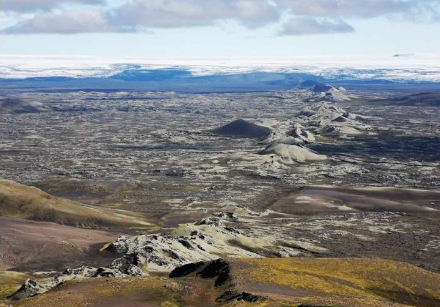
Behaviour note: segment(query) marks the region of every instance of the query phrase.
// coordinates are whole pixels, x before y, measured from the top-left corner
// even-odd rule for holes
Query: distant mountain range
[[[288,59],[232,59],[226,60],[216,59],[166,60],[135,58],[52,57],[11,56],[3,55],[0,58],[0,76],[2,88],[21,87],[41,87],[95,89],[121,89],[195,91],[228,91],[241,90],[250,91],[287,89],[298,86],[305,81],[320,83],[337,86],[348,84],[362,85],[379,84],[433,84],[440,83],[440,55],[418,55],[402,56],[398,55],[359,57],[300,57]]]

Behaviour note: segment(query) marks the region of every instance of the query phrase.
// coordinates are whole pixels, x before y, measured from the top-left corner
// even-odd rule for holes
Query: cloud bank
[[[279,11],[265,0],[176,0],[154,0],[146,1],[138,0],[128,2],[116,9],[110,12],[112,17],[111,22],[129,25],[138,25],[153,28],[170,28],[200,26],[207,26],[222,20],[236,20],[248,27],[257,27],[279,20]]]
[[[22,20],[16,24],[3,30],[7,34],[31,34],[35,33],[56,34],[99,33],[119,33],[148,31],[154,29],[214,26],[221,22],[234,21],[250,29],[271,25],[277,25],[284,15],[290,16],[286,22],[279,27],[278,35],[307,35],[345,33],[356,31],[346,20],[382,17],[396,18],[411,22],[440,22],[440,0],[267,0],[127,0],[117,7],[105,7],[103,0],[3,0],[1,10],[5,12],[26,13],[33,12],[32,17]],[[87,7],[73,9],[72,4],[80,4]],[[92,5],[101,5],[101,7],[88,7]]]
[[[339,33],[343,33],[354,32],[354,28],[342,20],[319,20],[312,18],[304,17],[302,18],[292,18],[287,22],[283,26],[278,33],[280,35],[307,35],[322,34]]]
[[[130,26],[116,26],[109,23],[106,14],[99,10],[74,10],[60,13],[39,13],[33,18],[21,22],[14,26],[7,28],[2,32],[6,34],[32,34],[36,33],[43,34],[67,34],[90,33],[124,33],[138,31]]]
[[[6,12],[11,12],[26,13],[38,11],[48,11],[52,9],[60,7],[65,4],[76,4],[97,5],[101,5],[105,4],[105,0],[1,0],[0,10]]]

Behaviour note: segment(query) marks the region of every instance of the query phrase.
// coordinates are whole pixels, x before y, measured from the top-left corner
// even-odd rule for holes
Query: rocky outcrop
[[[233,228],[224,224],[227,222],[236,222],[236,218],[233,214],[227,213],[220,213],[201,220],[194,224],[185,225],[175,230],[173,235],[162,235],[158,234],[129,237],[124,236],[119,238],[108,247],[121,255],[134,255],[146,261],[149,271],[168,272],[184,264],[217,259],[221,254],[226,255],[244,257],[259,257],[258,254],[242,249],[231,246],[228,242],[231,240],[236,240],[241,241],[246,239],[245,235]]]
[[[215,278],[215,286],[217,287],[223,285],[230,280],[230,267],[229,263],[221,259],[217,259],[212,261],[206,262],[190,263],[176,268],[170,273],[169,277],[171,278],[182,277],[190,275],[196,275],[202,278]]]
[[[267,255],[277,255],[281,257],[287,257],[298,255],[298,249],[278,245],[276,236],[266,236],[254,233],[250,230],[242,230],[244,224],[237,216],[229,212],[220,212],[203,219],[194,224],[182,225],[169,235],[158,234],[131,236],[122,236],[106,248],[121,256],[112,262],[110,266],[97,268],[91,267],[82,267],[75,269],[69,269],[50,278],[38,282],[29,280],[11,297],[17,299],[38,295],[71,280],[91,278],[110,277],[139,276],[146,275],[150,272],[174,272],[172,274],[183,275],[186,270],[188,274],[199,269],[201,276],[211,276],[212,272],[218,272],[225,269],[214,261],[221,257],[244,258],[261,258]],[[202,270],[202,265],[196,264],[214,260],[211,265]],[[172,270],[184,266],[175,272]]]
[[[265,148],[255,153],[240,157],[244,162],[240,165],[245,165],[257,169],[257,173],[263,176],[270,176],[274,175],[280,178],[286,171],[288,172],[299,163],[310,163],[328,160],[327,156],[314,151],[307,147],[311,144],[335,137],[345,139],[358,135],[374,134],[372,127],[363,122],[364,118],[358,115],[350,113],[333,103],[327,102],[318,102],[306,106],[301,110],[295,118],[282,122],[278,123],[272,127],[272,132],[260,141],[260,144],[266,145]]]
[[[285,144],[295,145],[304,144],[314,143],[316,140],[315,135],[309,131],[308,131],[300,124],[289,121],[279,125],[279,127],[275,130],[262,139],[261,144],[272,144],[276,143]]]
[[[11,296],[8,298],[19,300],[19,299],[31,297],[44,293],[58,285],[57,283],[42,282],[42,283],[35,281],[31,279],[29,279],[25,281],[25,283],[20,287],[21,288],[17,291]]]
[[[231,270],[232,270],[230,262],[220,259],[211,261],[186,264],[173,270],[169,275],[170,278],[178,278],[188,276],[192,276],[207,279],[214,279],[214,287],[220,287],[224,286],[228,289],[219,295],[215,301],[223,303],[237,301],[254,302],[263,301],[266,299],[260,296],[254,295],[248,292],[238,291],[235,288],[235,283],[231,275]]]
[[[301,124],[297,123],[294,126],[293,130],[289,132],[289,135],[295,138],[300,140],[305,143],[314,143],[316,140],[315,136],[310,132],[306,130],[305,129]]]
[[[348,101],[352,100],[352,96],[348,94],[347,90],[342,87],[336,87],[330,86],[320,87],[316,86],[309,90],[309,98],[305,99],[306,102],[339,102]]]
[[[301,110],[298,116],[302,125],[316,133],[322,135],[355,135],[362,134],[371,129],[371,127],[361,122],[361,117],[355,114],[350,113],[341,108],[327,102],[319,103],[308,106]]]
[[[342,87],[337,87],[311,80],[306,80],[299,85],[299,88],[304,89],[301,92],[302,99],[306,102],[336,102],[349,101],[355,97],[350,95],[346,89]]]
[[[295,145],[279,144],[275,143],[270,145],[260,152],[260,154],[265,155],[275,155],[280,157],[284,160],[286,164],[291,164],[295,162],[318,161],[326,160],[328,158],[324,155],[320,155],[315,153],[309,149]]]
[[[78,280],[90,278],[109,277],[136,276],[145,274],[141,270],[135,263],[134,259],[129,259],[133,261],[133,263],[129,263],[129,261],[114,261],[110,267],[103,267],[97,268],[85,266],[74,269],[67,269],[63,272],[56,275],[56,276],[39,281],[35,281],[31,279],[26,280],[19,290],[14,293],[10,298],[13,299],[20,299],[35,296],[44,293],[69,281],[74,280]],[[128,258],[123,258],[128,260]]]

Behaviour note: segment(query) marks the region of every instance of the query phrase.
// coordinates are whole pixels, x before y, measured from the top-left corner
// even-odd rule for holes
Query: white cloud
[[[100,10],[73,10],[68,12],[56,13],[39,13],[33,18],[21,22],[11,27],[5,29],[2,33],[9,34],[30,34],[34,33],[53,34],[66,34],[87,33],[102,32],[100,33],[111,32],[132,32],[136,30],[127,26],[117,26],[109,24],[106,14]]]
[[[307,17],[300,17],[298,18],[292,18],[285,23],[278,33],[280,35],[307,35],[324,34],[341,33],[345,33],[354,32],[354,28],[342,20],[318,20],[313,18]]]
[[[163,28],[186,27],[211,25],[220,20],[236,20],[248,27],[256,27],[279,20],[279,11],[265,0],[157,0],[144,1],[140,0],[136,0],[128,2],[111,12],[112,22],[130,25],[140,25],[145,27],[158,28]]]
[[[355,30],[345,21],[349,19],[372,18],[382,16],[396,17],[412,22],[440,22],[440,0],[274,0],[123,0],[121,5],[112,7],[106,6],[93,10],[75,10],[64,4],[72,3],[89,4],[101,4],[106,0],[2,0],[1,11],[32,12],[38,12],[29,18],[23,16],[21,21],[3,30],[3,33],[14,34],[45,33],[57,33],[66,34],[100,32],[134,32],[160,28],[170,28],[212,26],[220,22],[233,20],[248,28],[255,28],[270,24],[277,24],[283,14],[288,14],[291,18],[278,33],[282,35],[302,35],[322,33],[335,33],[350,32]]]
[[[292,14],[297,15],[320,17],[375,17],[393,13],[408,11],[413,5],[414,1],[400,0],[316,0],[312,1],[292,0],[276,0],[276,2],[281,8],[290,9]]]
[[[67,10],[60,12],[50,12],[40,13],[2,31],[6,34],[54,33],[67,34],[101,32],[136,32],[154,28],[171,28],[215,25],[218,21],[234,20],[249,28],[254,28],[279,21],[279,11],[272,5],[265,0],[151,0],[147,1],[133,0],[113,9],[103,10]]]
[[[363,18],[371,18],[383,16],[399,16],[405,19],[410,19],[414,21],[424,21],[428,18],[434,21],[431,17],[439,15],[440,9],[440,0],[315,0],[311,1],[297,0],[274,0],[281,9],[288,9],[292,15],[300,16],[315,17],[340,18],[350,18],[354,17]]]
[[[64,4],[88,4],[92,5],[105,4],[104,0],[2,0],[0,7],[1,11],[12,12],[18,12],[22,13],[27,12],[41,11],[41,10],[45,11],[53,9],[58,7]]]

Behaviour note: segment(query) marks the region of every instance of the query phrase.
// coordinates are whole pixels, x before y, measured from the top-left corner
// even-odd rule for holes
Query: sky
[[[0,5],[0,54],[22,55],[99,56],[173,58],[266,58],[316,55],[347,55],[413,53],[440,53],[440,0],[218,0],[1,0]]]

